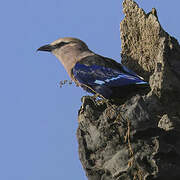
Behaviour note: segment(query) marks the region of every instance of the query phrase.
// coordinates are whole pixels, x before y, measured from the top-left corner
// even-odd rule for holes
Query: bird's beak
[[[38,51],[46,51],[50,52],[54,49],[52,45],[48,44],[48,45],[41,46],[41,47],[36,50]]]

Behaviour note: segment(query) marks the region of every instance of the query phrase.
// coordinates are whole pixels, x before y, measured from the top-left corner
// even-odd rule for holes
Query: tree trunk
[[[120,23],[122,48],[122,63],[146,79],[150,83],[151,91],[143,95],[137,95],[128,99],[120,104],[111,104],[102,100],[95,100],[91,97],[87,96],[82,98],[82,106],[78,115],[79,124],[77,135],[79,146],[79,155],[84,169],[89,180],[149,180],[154,179],[159,180],[180,179],[180,93],[180,47],[176,39],[172,37],[163,30],[158,20],[157,14],[154,8],[151,12],[147,14],[132,0],[124,0],[123,5],[123,10],[125,14],[125,19]]]

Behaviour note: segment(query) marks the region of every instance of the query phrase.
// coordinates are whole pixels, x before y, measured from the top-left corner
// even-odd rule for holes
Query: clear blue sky
[[[32,1],[19,0],[13,1],[7,0],[1,2],[0,11],[0,19],[1,25],[0,32],[1,48],[0,71],[0,80],[1,84],[0,93],[0,180],[58,180],[63,179],[70,180],[74,179],[81,180],[85,180],[86,176],[81,166],[78,155],[78,147],[76,137],[76,130],[78,125],[77,118],[77,112],[81,105],[80,98],[87,94],[73,85],[61,88],[57,87],[60,80],[69,79],[61,64],[57,61],[55,57],[47,53],[36,53],[36,49],[43,45],[53,41],[60,37],[69,36],[77,37],[85,41],[91,49],[98,53],[115,59],[120,62],[120,41],[119,24],[123,17],[122,11],[121,0],[88,0],[53,0],[49,1],[39,0],[30,0]],[[180,27],[179,23],[180,15],[179,11],[180,1],[178,0],[168,1],[148,0],[137,0],[140,6],[149,12],[152,7],[156,7],[158,11],[159,19],[164,29],[179,40],[180,38]]]

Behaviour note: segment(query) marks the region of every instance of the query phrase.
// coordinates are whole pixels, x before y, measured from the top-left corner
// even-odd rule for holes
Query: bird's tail
[[[142,95],[147,93],[151,90],[150,89],[149,83],[142,83],[140,84],[132,84],[125,86],[120,87],[122,88],[115,88],[111,89],[113,90],[113,93],[111,97],[109,97],[113,99],[117,97],[125,99],[129,98],[137,94],[141,94]]]
[[[141,82],[143,83],[138,83],[134,84],[133,89],[134,87],[135,92],[139,93],[143,92],[141,93],[145,93],[149,91],[150,91],[150,86],[148,82]]]

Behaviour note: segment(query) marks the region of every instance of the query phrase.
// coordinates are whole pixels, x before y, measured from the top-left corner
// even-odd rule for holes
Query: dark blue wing
[[[135,73],[131,71],[127,72],[127,74],[113,69],[101,66],[96,65],[88,66],[78,63],[77,63],[73,69],[73,74],[76,79],[81,83],[88,85],[103,85],[105,84],[111,86],[123,86],[131,84],[136,84],[147,83],[138,77]],[[128,68],[124,69],[125,70]]]
[[[127,73],[122,72],[114,69],[105,67],[103,66],[95,65],[87,66],[83,64],[77,63],[76,64],[72,71],[75,78],[76,79],[82,84],[89,86],[97,92],[105,96],[110,96],[112,92],[112,88],[117,87],[122,87],[134,84],[147,84],[147,82],[146,82],[141,79],[133,72],[129,71],[129,72],[125,69]]]

